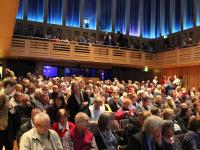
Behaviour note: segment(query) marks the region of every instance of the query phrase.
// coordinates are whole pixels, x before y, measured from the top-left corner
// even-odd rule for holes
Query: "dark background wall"
[[[126,81],[130,79],[130,80],[135,81],[152,80],[154,75],[152,70],[147,71],[149,72],[144,72],[144,70],[143,69],[133,68],[114,68],[112,69],[113,73],[113,78],[115,77],[119,79],[120,80],[124,80]]]
[[[117,78],[120,80],[124,80],[126,81],[131,80],[135,81],[135,80],[139,81],[148,80],[152,80],[154,75],[152,70],[147,71],[149,72],[144,72],[144,70],[140,68],[128,68],[116,67],[112,67],[108,68],[106,65],[105,68],[103,66],[99,67],[101,68],[93,66],[97,69],[99,68],[101,71],[101,69],[106,70],[112,72],[110,73],[112,77],[111,80],[116,77]],[[25,76],[27,72],[35,73],[36,71],[42,74],[43,67],[45,64],[46,63],[41,63],[37,61],[31,60],[26,60],[12,59],[8,59],[4,62],[6,63],[4,68],[7,67],[14,71],[16,76]],[[61,65],[56,63],[57,62],[53,62],[49,65],[53,66],[57,66],[59,68],[58,71],[58,76],[63,76],[63,72],[64,64]],[[64,66],[73,67],[67,64]],[[100,77],[97,73],[96,76],[96,77]],[[77,65],[73,65],[76,66],[77,68]],[[90,68],[92,67],[87,67]],[[87,68],[86,66],[85,68]],[[81,70],[81,67],[80,68]]]
[[[16,76],[25,76],[27,72],[29,72],[34,73],[36,70],[36,62],[31,60],[19,60],[9,59],[5,61],[6,65],[5,66],[10,69],[14,71]]]

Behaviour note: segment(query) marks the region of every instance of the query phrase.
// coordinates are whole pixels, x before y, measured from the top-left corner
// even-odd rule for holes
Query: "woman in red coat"
[[[52,128],[57,132],[60,138],[62,138],[65,134],[66,132],[75,127],[76,126],[72,123],[68,121],[69,114],[68,113],[65,109],[60,109],[57,114],[58,118],[59,121],[54,123]]]

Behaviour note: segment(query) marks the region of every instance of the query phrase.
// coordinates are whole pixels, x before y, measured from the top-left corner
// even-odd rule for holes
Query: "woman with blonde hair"
[[[169,96],[165,99],[167,100],[165,104],[164,103],[164,108],[170,108],[174,110],[176,110],[176,105],[172,97],[170,96]]]

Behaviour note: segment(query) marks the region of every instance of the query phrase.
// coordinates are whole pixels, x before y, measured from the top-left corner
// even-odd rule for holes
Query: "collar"
[[[35,126],[32,130],[33,130],[32,138],[35,140],[40,140],[38,141],[42,142],[42,138],[41,140],[42,136],[40,136],[37,132],[37,130]],[[48,132],[48,139],[50,139],[50,132]]]
[[[40,136],[37,132],[37,129],[35,127],[31,130],[33,130],[32,138],[36,140],[39,140],[41,142]]]
[[[35,127],[33,122],[31,118],[31,126],[32,128]]]
[[[65,130],[65,129],[69,130],[69,126],[67,121],[66,126],[62,126],[59,122],[58,125],[59,130]]]

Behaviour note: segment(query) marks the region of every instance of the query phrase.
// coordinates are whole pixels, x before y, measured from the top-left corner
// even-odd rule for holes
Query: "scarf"
[[[103,131],[98,130],[100,131],[99,132],[104,143],[107,148],[113,150],[117,150],[117,144],[118,142],[116,138],[113,133],[112,133],[110,129]]]

